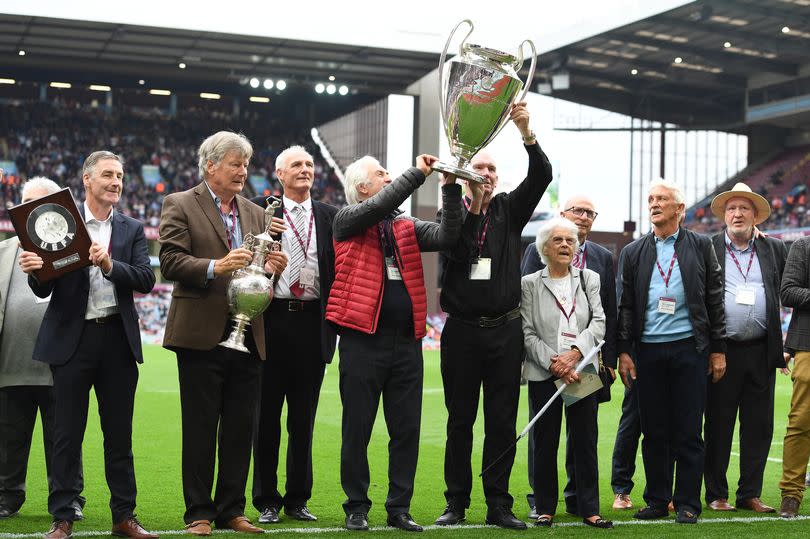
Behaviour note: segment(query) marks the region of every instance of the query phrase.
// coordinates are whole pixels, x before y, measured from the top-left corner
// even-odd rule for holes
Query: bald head
[[[593,201],[588,197],[582,194],[578,194],[567,199],[560,214],[563,217],[574,223],[577,227],[578,231],[578,239],[580,244],[584,243],[590,231],[596,216],[596,211]]]

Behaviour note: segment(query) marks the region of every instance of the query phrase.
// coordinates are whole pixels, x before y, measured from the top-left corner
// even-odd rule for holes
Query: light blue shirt
[[[760,266],[754,247],[753,238],[748,242],[748,246],[742,251],[736,248],[729,238],[727,234],[724,234],[725,246],[725,274],[724,301],[726,320],[726,333],[728,340],[743,341],[761,338],[767,334],[765,289]],[[754,305],[741,304],[736,302],[738,287],[747,286],[753,289],[755,293]],[[729,252],[729,247],[733,253],[741,269],[738,269],[733,257]],[[751,265],[746,279],[743,275],[748,269],[749,261]]]
[[[679,230],[662,240],[655,236],[656,254],[658,265],[654,264],[652,269],[643,331],[641,341],[647,343],[658,343],[675,341],[687,338],[693,335],[679,263],[676,258],[667,286],[661,274],[668,275],[671,262],[675,252],[675,242],[679,234]],[[659,302],[660,298],[673,298],[675,302],[675,314],[658,313]]]
[[[220,208],[222,200],[213,192],[207,182],[204,182],[215,204],[218,213],[222,221],[226,231],[226,236],[230,231],[231,250],[242,245],[242,234],[237,211],[232,211],[227,214],[223,214]],[[215,260],[212,259],[209,263],[207,271],[207,279],[212,280],[215,278],[214,271]],[[235,210],[236,206],[234,203],[233,207]]]

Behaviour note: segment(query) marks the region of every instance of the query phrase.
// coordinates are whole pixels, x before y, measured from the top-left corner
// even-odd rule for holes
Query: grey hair
[[[675,183],[669,180],[661,178],[651,182],[649,186],[648,192],[657,187],[662,187],[666,189],[671,193],[675,200],[679,204],[685,204],[685,198],[683,192],[680,187]]]
[[[205,139],[200,146],[198,150],[198,167],[201,180],[206,177],[206,170],[207,162],[210,161],[215,164],[219,164],[227,154],[233,151],[238,152],[240,156],[249,160],[252,156],[253,150],[251,143],[243,134],[239,134],[228,131],[220,131]]]
[[[344,176],[344,187],[348,204],[356,204],[360,202],[359,198],[358,187],[361,185],[368,185],[370,182],[368,171],[369,165],[376,164],[380,162],[372,156],[366,155],[356,160],[347,167]]]
[[[24,199],[27,192],[33,189],[40,189],[46,191],[48,195],[55,193],[61,189],[54,181],[46,177],[38,176],[29,179],[22,185],[21,196]]]
[[[96,151],[87,156],[83,164],[82,171],[82,178],[85,174],[92,175],[92,174],[95,167],[99,161],[110,159],[118,161],[123,167],[124,163],[122,157],[112,152],[104,150]]]
[[[562,217],[557,216],[549,220],[540,227],[537,232],[535,245],[539,255],[544,265],[548,266],[549,261],[543,252],[543,248],[550,238],[554,229],[561,228],[568,232],[574,240],[574,250],[579,250],[578,231],[577,226],[572,222]]]
[[[277,157],[275,161],[275,166],[276,170],[283,168],[287,165],[287,160],[289,156],[293,153],[298,152],[302,152],[308,154],[310,158],[314,157],[308,152],[306,148],[300,145],[294,145],[287,148],[280,153]]]

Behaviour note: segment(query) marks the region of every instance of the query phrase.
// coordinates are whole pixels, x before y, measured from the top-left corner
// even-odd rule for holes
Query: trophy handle
[[[519,58],[514,67],[515,71],[518,72],[524,61],[523,50],[523,45],[528,44],[532,52],[532,57],[529,74],[524,84],[524,88],[522,93],[518,100],[522,102],[530,89],[530,85],[534,77],[537,60],[537,55],[535,46],[532,41],[527,39],[522,42],[519,47]]]
[[[445,129],[448,124],[448,120],[446,110],[446,95],[444,82],[444,68],[446,59],[446,55],[451,41],[454,35],[460,26],[465,23],[469,25],[469,30],[459,46],[459,54],[463,54],[462,47],[464,43],[471,34],[474,28],[473,22],[469,19],[464,19],[457,24],[452,31],[441,54],[439,65],[439,81],[440,111]]]

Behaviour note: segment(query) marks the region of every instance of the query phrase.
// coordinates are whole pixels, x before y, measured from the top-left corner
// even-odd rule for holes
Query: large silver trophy
[[[448,39],[439,61],[439,93],[442,118],[451,153],[455,159],[455,164],[437,162],[432,168],[464,179],[482,182],[484,177],[464,168],[476,153],[492,141],[508,121],[512,104],[523,99],[528,91],[535,72],[537,56],[533,41],[525,40],[520,44],[517,56],[466,42],[475,27],[468,18],[456,25]],[[469,31],[459,47],[459,55],[445,64],[447,52],[454,34],[463,23],[469,25]],[[531,65],[526,82],[521,81],[517,73],[524,61],[523,44],[528,44],[531,50]]]
[[[248,233],[244,239],[243,247],[253,251],[253,257],[251,263],[246,267],[235,271],[227,289],[227,298],[232,318],[236,325],[226,340],[219,343],[220,346],[247,353],[249,349],[244,345],[245,331],[250,322],[264,311],[269,305],[273,297],[273,282],[264,273],[264,263],[266,255],[269,251],[280,250],[281,243],[273,239],[270,234],[270,228],[275,210],[282,202],[272,197],[265,211],[265,231],[257,236]]]

